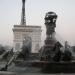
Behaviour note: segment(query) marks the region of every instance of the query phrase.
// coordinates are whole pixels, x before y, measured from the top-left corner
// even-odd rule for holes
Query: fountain
[[[20,52],[18,52],[14,53],[10,60],[9,60],[5,66],[6,67],[1,68],[0,71],[6,71],[8,70],[8,66],[13,62],[17,65],[16,66],[26,67],[28,68],[29,66],[29,70],[32,66],[32,68],[36,67],[34,68],[38,68],[38,70],[41,70],[36,72],[51,73],[75,73],[75,62],[72,62],[72,57],[71,53],[66,49],[68,49],[66,46],[64,53],[61,51],[61,47],[62,47],[61,43],[59,41],[55,40],[53,35],[55,32],[56,22],[57,18],[57,14],[54,12],[49,12],[47,13],[46,14],[46,15],[44,19],[45,19],[46,33],[46,38],[44,42],[44,46],[42,47],[41,48],[39,53],[40,57],[40,58],[39,60],[35,59],[37,60],[31,60],[29,57],[31,49],[31,40],[30,38],[26,40],[23,41],[22,51]],[[18,60],[20,57],[20,55],[22,59],[23,58],[22,60]]]

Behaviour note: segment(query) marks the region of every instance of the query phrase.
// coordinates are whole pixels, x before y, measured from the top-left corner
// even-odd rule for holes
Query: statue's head
[[[48,12],[47,14],[46,12],[45,21],[46,24],[53,23],[55,24],[57,17],[56,13],[52,12]]]

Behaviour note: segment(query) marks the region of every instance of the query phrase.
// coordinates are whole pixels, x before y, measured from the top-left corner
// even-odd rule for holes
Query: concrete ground
[[[29,67],[18,67],[14,65],[16,64],[12,63],[13,64],[8,67],[8,71],[0,71],[0,75],[75,75],[75,73],[69,73],[71,74],[63,73],[52,74],[54,73],[51,74],[51,73],[46,74],[48,73],[43,73],[41,72],[41,68]],[[4,62],[2,63],[0,63],[0,68],[5,66],[6,63]]]
[[[4,71],[0,72],[0,75],[75,75],[75,74],[65,74],[61,73],[55,74],[49,74],[37,73],[21,73],[9,72],[2,72]]]

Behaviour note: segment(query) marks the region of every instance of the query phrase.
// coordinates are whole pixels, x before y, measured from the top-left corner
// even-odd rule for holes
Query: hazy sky
[[[58,16],[57,22],[56,23],[57,25],[56,29],[56,33],[62,37],[62,39],[67,40],[71,45],[75,45],[75,0],[26,0],[26,20],[28,25],[38,25],[42,26],[43,32],[45,32],[45,28],[44,21],[45,13],[51,11],[55,12]],[[21,10],[22,4],[22,0],[0,0],[0,44],[4,44],[13,45],[13,34],[12,29],[14,24],[20,24],[21,16]]]

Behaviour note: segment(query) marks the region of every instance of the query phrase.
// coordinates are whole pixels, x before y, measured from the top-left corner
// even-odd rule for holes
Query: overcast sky
[[[63,39],[68,41],[70,45],[75,45],[75,0],[26,0],[26,19],[27,25],[37,25],[42,26],[43,33],[45,34],[45,28],[44,21],[45,13],[51,11],[55,12],[58,16],[58,18],[56,24],[57,24],[56,29],[56,33]],[[0,0],[0,44],[4,44],[13,45],[13,34],[12,29],[14,24],[18,24],[19,26],[21,18],[21,14],[22,0]],[[44,39],[43,36],[42,38]]]

